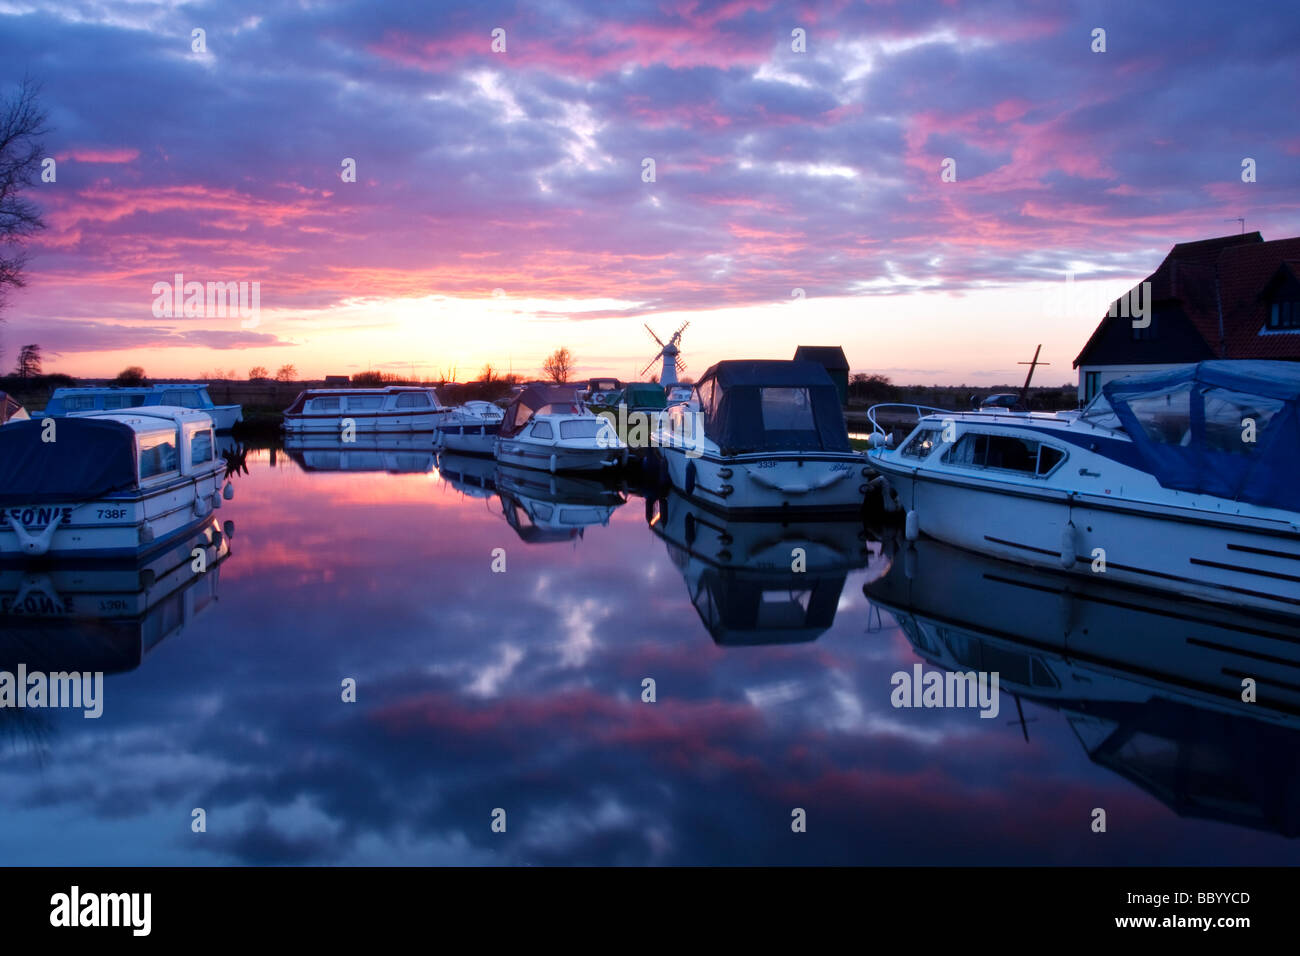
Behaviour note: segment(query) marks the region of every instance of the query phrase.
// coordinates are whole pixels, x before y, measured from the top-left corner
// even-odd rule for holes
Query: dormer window
[[[1272,303],[1269,316],[1268,325],[1268,330],[1277,330],[1300,329],[1300,301],[1277,301]]]

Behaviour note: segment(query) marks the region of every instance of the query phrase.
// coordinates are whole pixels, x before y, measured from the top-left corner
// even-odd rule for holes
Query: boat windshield
[[[1079,415],[1079,420],[1097,427],[1113,430],[1122,430],[1122,423],[1103,393],[1098,393]]]

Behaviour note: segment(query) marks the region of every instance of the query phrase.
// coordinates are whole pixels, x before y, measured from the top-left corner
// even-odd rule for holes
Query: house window
[[[1268,325],[1270,330],[1293,329],[1300,328],[1300,302],[1287,301],[1283,302],[1274,302],[1271,307]]]
[[[1085,372],[1084,385],[1084,403],[1091,402],[1101,390],[1101,373],[1097,371],[1089,371]]]

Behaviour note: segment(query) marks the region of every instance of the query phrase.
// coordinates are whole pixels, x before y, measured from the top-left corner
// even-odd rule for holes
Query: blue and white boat
[[[672,405],[660,417],[653,439],[665,478],[684,495],[712,509],[730,514],[761,513],[794,509],[805,513],[852,514],[860,511],[864,499],[867,458],[851,448],[837,389],[823,366],[815,362],[786,360],[721,361],[707,370],[695,386],[691,403]]]
[[[505,413],[501,407],[486,401],[471,401],[453,408],[437,425],[437,439],[441,448],[453,453],[489,456],[494,456],[495,442]]]
[[[987,554],[1084,576],[1105,574],[1106,579],[1230,604],[1295,611],[1300,605],[1300,365],[1284,362],[1219,360],[1112,381],[1082,413],[956,413],[927,415],[897,449],[876,447],[869,458],[888,481],[887,504],[905,510],[907,537],[925,536]]]
[[[597,472],[615,469],[627,463],[628,448],[607,419],[593,414],[579,399],[574,388],[566,386],[539,385],[526,387],[511,403],[499,428],[494,451],[500,464],[558,472]]]
[[[156,406],[116,412],[92,412],[45,422],[34,420],[9,424],[0,429],[0,562],[29,560],[49,555],[112,558],[147,555],[165,548],[203,523],[222,502],[225,463],[218,455],[212,419],[202,411]],[[234,493],[228,485],[224,497]]]
[[[207,384],[189,383],[158,383],[147,386],[124,386],[66,387],[56,389],[47,404],[42,416],[57,417],[81,412],[122,410],[150,406],[171,406],[202,411],[211,418],[217,431],[228,431],[243,418],[241,405],[215,405],[210,397]]]

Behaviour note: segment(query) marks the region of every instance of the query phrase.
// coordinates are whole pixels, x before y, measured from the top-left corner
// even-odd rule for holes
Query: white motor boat
[[[851,448],[836,386],[820,363],[787,360],[722,361],[711,367],[695,385],[691,403],[672,405],[662,414],[651,444],[656,447],[662,477],[687,496],[711,508],[728,513],[761,513],[796,509],[802,512],[842,515],[859,513],[864,499],[867,459]]]
[[[495,448],[496,459],[503,464],[544,470],[551,472],[598,472],[616,468],[627,463],[628,448],[607,419],[595,415],[582,404],[572,387],[536,385],[527,387],[511,402],[500,425]]]
[[[490,456],[494,455],[496,438],[505,413],[501,407],[486,401],[471,401],[453,408],[437,425],[437,438],[442,448],[453,453]]]
[[[1210,361],[1166,371],[1112,381],[1082,413],[956,413],[926,416],[897,449],[875,448],[869,457],[890,484],[886,502],[905,511],[908,538],[924,535],[961,547],[1037,565],[1232,604],[1290,610],[1300,608],[1300,404],[1300,366],[1280,361]]]
[[[407,386],[390,386],[383,388],[336,389],[309,389],[301,392],[283,415],[283,428],[290,433],[310,433],[340,436],[371,432],[395,433],[432,432],[451,410],[441,405],[434,388]]]
[[[217,456],[214,423],[205,412],[173,407],[142,407],[120,412],[92,412],[51,420],[48,425],[39,420],[11,423],[0,429],[0,561],[21,561],[48,555],[114,557],[151,554],[190,532],[221,506],[225,463]],[[229,485],[224,496],[234,494]]]

